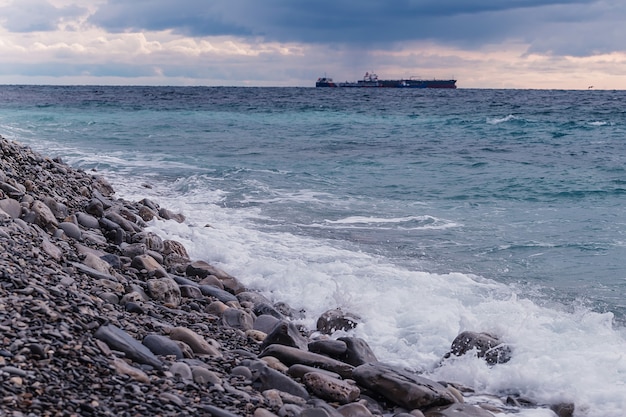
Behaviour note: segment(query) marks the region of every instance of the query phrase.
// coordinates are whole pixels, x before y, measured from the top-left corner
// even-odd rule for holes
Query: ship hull
[[[421,79],[412,79],[389,80],[367,79],[351,82],[335,82],[330,78],[324,77],[317,80],[316,87],[326,87],[337,88],[341,87],[346,88],[426,88],[449,89],[456,89],[456,80],[452,79],[447,80],[431,79],[433,80]]]

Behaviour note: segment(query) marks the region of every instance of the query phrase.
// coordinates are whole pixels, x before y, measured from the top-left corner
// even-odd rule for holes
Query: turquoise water
[[[493,330],[518,341],[522,353],[526,342],[555,345],[552,338],[565,341],[558,355],[564,362],[555,376],[564,380],[557,393],[573,392],[595,410],[607,401],[568,385],[584,371],[606,380],[615,400],[598,415],[622,415],[626,363],[603,364],[626,346],[621,335],[626,317],[626,113],[623,109],[626,92],[600,91],[351,89],[273,88],[66,87],[0,86],[0,134],[81,168],[105,174],[124,197],[140,199],[147,196],[187,213],[190,226],[158,224],[153,227],[186,243],[195,256],[210,260],[277,298],[282,298],[314,314],[338,304],[358,311],[368,320],[361,334],[389,361],[407,361],[410,366],[426,370],[439,358],[459,330]],[[522,384],[538,398],[550,397],[550,384],[541,378],[542,365],[524,364],[531,374],[516,373],[520,381],[488,372],[476,383],[494,392]],[[555,354],[547,349],[531,353],[553,364]],[[588,346],[577,338],[581,333],[608,347]],[[581,369],[579,354],[602,358]],[[424,332],[437,333],[440,337],[423,340]],[[369,310],[383,300],[394,305]],[[212,232],[198,226],[211,223]]]

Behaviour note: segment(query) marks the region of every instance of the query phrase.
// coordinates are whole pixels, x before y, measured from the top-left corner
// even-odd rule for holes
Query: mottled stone
[[[303,380],[304,383],[311,392],[320,398],[329,401],[337,402],[341,404],[346,404],[354,401],[360,396],[360,390],[357,386],[346,381],[330,377],[326,374],[314,372],[311,372],[304,375]]]
[[[180,305],[181,299],[181,292],[176,282],[172,279],[168,277],[164,277],[166,278],[151,279],[147,281],[148,291],[152,298],[162,303],[169,308],[176,308]]]
[[[58,226],[58,222],[56,218],[48,206],[41,201],[37,200],[32,203],[30,209],[34,215],[33,222],[45,230],[51,232],[55,230]]]
[[[200,366],[192,366],[192,376],[195,383],[202,385],[217,385],[222,383],[221,379],[217,375],[216,373],[210,370]]]
[[[503,343],[496,337],[487,333],[481,333],[466,331],[458,335],[452,343],[451,350],[446,356],[454,355],[459,356],[471,351],[475,350],[478,357],[483,358],[490,364],[495,364],[508,362],[511,358],[511,350],[509,346]]]
[[[329,310],[322,314],[318,319],[316,327],[319,332],[327,334],[331,334],[338,330],[343,330],[345,331],[354,329],[361,320],[359,316],[343,311],[339,308],[335,309]]]
[[[253,326],[253,318],[249,314],[244,311],[240,309],[232,308],[228,308],[222,312],[222,320],[225,325],[245,331],[247,330],[251,330]]]

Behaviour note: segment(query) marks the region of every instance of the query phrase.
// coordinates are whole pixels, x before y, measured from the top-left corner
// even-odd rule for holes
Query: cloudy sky
[[[367,71],[374,71],[382,78],[410,77],[437,78],[456,78],[459,88],[513,88],[626,89],[626,0],[221,0],[0,0],[0,84],[109,84],[268,86],[313,86],[317,77],[326,75],[340,81],[358,79]]]

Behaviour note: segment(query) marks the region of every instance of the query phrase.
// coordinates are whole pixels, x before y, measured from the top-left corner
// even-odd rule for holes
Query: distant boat
[[[445,80],[439,79],[423,79],[412,77],[408,79],[390,80],[380,80],[375,73],[366,72],[362,80],[351,82],[334,82],[332,78],[324,76],[317,79],[316,83],[316,87],[340,87],[373,88],[441,88],[456,89],[456,80],[452,79]]]

